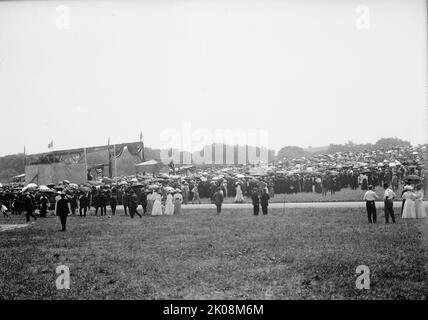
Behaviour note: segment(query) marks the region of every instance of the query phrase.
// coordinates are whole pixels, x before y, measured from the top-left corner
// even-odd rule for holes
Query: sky
[[[25,146],[27,154],[49,151],[48,144],[53,140],[54,150],[94,146],[115,143],[138,141],[141,131],[146,147],[161,148],[167,145],[193,151],[205,142],[200,135],[214,136],[218,130],[241,130],[248,138],[253,131],[259,137],[266,133],[265,146],[276,151],[285,145],[320,146],[351,141],[358,143],[374,142],[382,137],[396,136],[416,144],[427,142],[427,26],[425,1],[352,1],[279,1],[269,0],[161,1],[37,1],[0,2],[0,155],[22,152]],[[191,133],[190,143],[186,131]]]

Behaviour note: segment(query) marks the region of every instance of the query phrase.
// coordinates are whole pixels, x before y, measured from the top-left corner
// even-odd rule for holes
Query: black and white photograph
[[[335,0],[319,1],[275,0],[120,0],[54,1],[0,1],[0,303],[15,300],[140,300],[163,301],[156,318],[169,319],[245,315],[266,315],[271,300],[428,300],[428,175],[426,170],[428,141],[427,0]],[[214,301],[202,307],[191,302]]]

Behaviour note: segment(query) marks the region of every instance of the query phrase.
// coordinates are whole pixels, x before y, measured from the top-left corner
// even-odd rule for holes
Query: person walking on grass
[[[217,214],[219,214],[221,213],[221,209],[224,198],[223,194],[220,187],[218,187],[216,192],[215,192],[213,196],[213,200],[217,208]]]
[[[8,210],[6,206],[1,203],[0,204],[0,210],[3,215],[4,218],[9,217],[8,212],[7,214],[7,210]]]
[[[384,197],[384,204],[385,220],[385,224],[389,223],[389,215],[391,218],[393,223],[395,223],[395,218],[393,210],[393,200],[396,196],[396,195],[393,190],[389,188],[389,184],[388,183],[384,183],[384,190],[385,188]]]
[[[266,188],[264,188],[262,192],[262,194],[260,198],[260,202],[262,210],[263,215],[267,215],[268,213],[268,204],[270,197],[266,190]]]
[[[369,184],[368,188],[368,192],[367,190],[364,195],[363,200],[366,201],[366,207],[368,219],[369,224],[370,223],[376,223],[377,219],[376,207],[375,202],[378,198],[377,194],[373,191],[373,186]]]
[[[69,203],[69,201],[65,198],[65,194],[63,193],[61,193],[61,197],[58,201],[56,207],[56,215],[58,215],[59,216],[62,227],[61,231],[66,231],[66,227],[67,217],[70,212]]]

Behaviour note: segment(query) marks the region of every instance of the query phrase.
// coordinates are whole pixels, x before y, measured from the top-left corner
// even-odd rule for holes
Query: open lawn
[[[354,190],[347,188],[339,191],[332,195],[329,192],[326,197],[321,194],[312,192],[303,192],[292,194],[277,194],[272,198],[270,200],[271,203],[296,202],[326,202],[339,201],[337,202],[346,201],[362,201],[363,196],[366,191],[360,189]],[[376,187],[374,191],[376,192],[380,199],[383,199],[384,189],[380,187]],[[234,197],[228,197],[225,199],[225,203],[234,203]],[[396,193],[398,198],[400,197],[402,189],[401,185]],[[209,199],[206,198],[201,200],[202,203],[210,203]],[[249,203],[251,202],[251,198],[245,196],[245,202]],[[428,201],[428,191],[423,198]]]
[[[144,217],[132,220],[119,214],[112,218],[102,217],[69,217],[68,232],[58,232],[60,222],[54,217],[39,219],[30,227],[0,232],[0,299],[266,299],[427,299],[427,240],[428,220],[398,220],[397,224],[384,225],[382,217],[377,225],[367,225],[364,209],[313,209],[272,209],[268,216],[253,217],[246,209],[225,209],[220,216],[213,214],[214,208],[177,216]],[[55,285],[57,265],[65,264],[70,268],[71,286],[69,290],[57,290]],[[357,265],[367,265],[370,269],[370,290],[358,290],[355,285]],[[23,217],[13,217],[8,223],[23,221]],[[0,225],[8,219],[0,218]]]

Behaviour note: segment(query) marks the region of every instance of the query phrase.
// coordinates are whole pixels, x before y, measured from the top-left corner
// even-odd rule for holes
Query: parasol
[[[81,191],[86,192],[91,192],[92,189],[90,187],[86,186],[81,186],[80,189]]]
[[[22,188],[23,193],[24,191],[33,190],[37,188],[38,187],[37,184],[33,183],[29,183],[29,184]]]
[[[416,175],[410,175],[406,177],[405,180],[419,180],[417,181],[421,180],[421,177],[420,177]]]
[[[40,185],[38,189],[41,192],[47,192],[54,193],[55,191],[48,187],[44,185]]]

